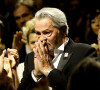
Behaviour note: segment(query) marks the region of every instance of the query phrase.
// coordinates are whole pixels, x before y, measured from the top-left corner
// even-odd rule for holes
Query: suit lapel
[[[69,60],[72,54],[72,51],[71,53],[72,49],[71,51],[72,48],[74,44],[74,43],[70,38],[69,41],[67,45],[66,45],[61,57],[61,58],[58,65],[57,69],[61,71],[62,71],[62,70],[66,64]]]

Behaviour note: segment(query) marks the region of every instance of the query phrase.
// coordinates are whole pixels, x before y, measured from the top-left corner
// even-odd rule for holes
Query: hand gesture
[[[17,32],[19,31],[17,31],[16,34],[14,34],[12,46],[13,49],[17,49],[18,51],[22,49],[20,48],[24,47],[22,46],[27,43],[26,37],[23,35],[22,31]]]
[[[8,53],[8,57],[10,61],[11,67],[12,68],[16,67],[17,63],[18,65],[19,59],[19,55],[17,50],[15,49],[9,49],[8,47],[7,51]]]
[[[7,55],[6,54],[6,50],[4,50],[0,57],[0,74],[3,74],[4,69],[5,70],[8,77],[12,78],[12,74],[11,67],[9,62],[9,58],[3,56]]]
[[[46,41],[40,42],[42,41],[38,41],[37,43],[36,41],[36,46],[38,47],[34,48],[34,52],[36,56],[37,60],[35,64],[37,64],[38,71],[42,73],[46,76],[47,75],[47,71],[53,68],[52,61],[51,63],[52,59],[48,52],[48,48],[46,44]]]

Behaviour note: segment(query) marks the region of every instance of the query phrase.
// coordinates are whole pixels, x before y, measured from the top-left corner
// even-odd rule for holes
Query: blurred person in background
[[[25,45],[26,54],[33,52],[33,48],[35,48],[35,43],[37,40],[37,34],[35,33],[34,24],[34,19],[32,19],[26,22],[26,26],[25,26],[22,28],[24,36],[26,37],[27,41],[27,43]],[[17,70],[19,80],[20,82],[23,76],[24,66],[24,62],[23,62],[19,64],[18,63]]]
[[[68,80],[68,82],[67,89],[65,90],[100,90],[100,62],[95,60],[97,59],[95,58],[87,57],[83,60],[77,65],[75,67],[72,71],[72,72]]]
[[[99,38],[97,37],[99,37],[99,33],[98,33],[100,29],[100,9],[94,9],[96,10],[92,10],[91,13],[88,14],[88,19],[87,17],[86,25],[85,38],[85,43],[89,44],[94,47],[97,51],[98,55],[100,54],[98,50],[99,50],[98,42]]]
[[[91,45],[91,44],[96,43],[97,45],[98,30],[99,32],[100,26],[100,9],[94,9],[96,10],[92,10],[88,15],[87,21],[86,24],[86,30],[85,34],[86,32],[85,37],[86,43],[87,43]]]
[[[18,27],[18,32],[17,30],[13,37],[12,48],[17,49],[19,53],[19,54],[21,57],[20,58],[20,62],[23,62],[25,58],[26,54],[25,48],[25,44],[27,43],[26,37],[24,36],[22,31],[22,27],[26,25],[25,24],[26,22],[34,17],[35,11],[34,2],[35,4],[34,0],[18,0],[15,5],[15,7],[13,11],[13,13],[17,27]]]

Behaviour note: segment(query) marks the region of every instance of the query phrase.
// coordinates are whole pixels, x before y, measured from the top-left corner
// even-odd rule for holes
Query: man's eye
[[[50,32],[46,32],[43,34],[50,34]]]
[[[35,42],[31,42],[31,44],[35,44]]]
[[[21,18],[19,17],[15,17],[15,20],[19,20]]]
[[[42,35],[38,32],[36,32],[37,35]]]
[[[30,14],[25,13],[27,14],[23,14],[22,17],[25,17],[29,15]]]
[[[52,32],[44,32],[44,35],[48,36],[47,37],[51,36]]]

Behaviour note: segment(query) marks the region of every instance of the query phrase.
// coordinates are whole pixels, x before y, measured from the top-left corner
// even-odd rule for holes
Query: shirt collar
[[[69,40],[69,37],[68,40],[65,41],[61,46],[54,50],[54,54],[58,54],[59,52],[64,51],[64,49],[67,44]]]

